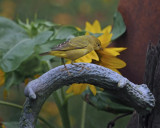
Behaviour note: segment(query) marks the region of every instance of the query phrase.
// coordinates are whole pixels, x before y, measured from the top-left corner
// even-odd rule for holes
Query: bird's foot
[[[90,70],[90,69],[84,66],[78,65],[74,63],[70,63],[73,65],[79,67],[81,67],[81,70],[78,72],[81,72],[85,69]]]
[[[71,76],[71,74],[67,68],[65,64],[64,66],[65,67],[59,70],[62,71],[67,71],[68,75]]]

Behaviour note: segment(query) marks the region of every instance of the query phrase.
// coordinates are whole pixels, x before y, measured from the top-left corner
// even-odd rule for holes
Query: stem
[[[66,95],[64,100],[63,103],[66,104],[67,103],[69,98],[70,98],[75,94],[71,93]]]
[[[0,99],[0,104],[5,105],[12,107],[17,108],[22,110],[24,108],[20,105],[16,104],[4,101],[1,101]],[[56,128],[54,127],[50,124],[48,123],[50,122],[48,122],[43,118],[40,116],[38,116],[39,120],[40,120],[50,128]]]
[[[40,120],[50,128],[55,128],[55,126],[53,126],[43,118],[40,116],[38,116],[39,120]]]
[[[47,61],[46,61],[48,65],[49,69],[52,69],[52,66],[49,60]]]
[[[56,90],[53,94],[52,94],[58,107],[61,117],[63,125],[64,128],[70,128],[70,123],[68,113],[68,102],[65,102],[63,105],[60,101],[60,97],[59,99],[58,94]]]
[[[13,103],[2,101],[0,101],[0,104],[5,105],[16,108],[20,109],[24,108],[21,106]]]
[[[85,119],[86,115],[87,103],[83,101],[82,108],[81,122],[81,127],[79,128],[85,128]]]
[[[119,119],[129,115],[133,113],[134,112],[128,112],[130,113],[126,113],[119,116],[114,119],[108,123],[107,128],[113,128],[115,124],[115,122]]]
[[[62,89],[61,87],[61,91],[62,103],[61,101],[59,95],[58,97],[58,93],[56,90],[52,95],[54,98],[59,110],[59,114],[60,113],[63,125],[64,128],[70,128],[70,122],[68,112],[68,100],[66,100],[64,93],[63,87]],[[49,68],[52,69],[52,65],[51,65],[50,61],[47,61]]]
[[[59,90],[61,90],[61,94],[62,100],[64,103],[65,97],[64,88],[63,87]]]

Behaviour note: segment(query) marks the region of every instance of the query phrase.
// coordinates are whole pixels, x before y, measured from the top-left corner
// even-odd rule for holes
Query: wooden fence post
[[[159,0],[153,0],[155,1],[147,0],[120,0],[119,6],[119,10],[121,13],[124,19],[127,28],[127,32],[113,44],[116,46],[127,47],[127,50],[123,52],[122,53],[120,57],[127,62],[127,67],[121,70],[121,73],[130,80],[135,83],[140,84],[144,83],[143,78],[144,78],[145,64],[145,60],[148,43],[150,41],[154,43],[155,44],[158,42],[160,33],[160,24],[159,26],[160,20],[160,4]]]
[[[119,46],[124,46],[128,48],[128,49],[125,54],[122,54],[122,59],[127,61],[127,66],[123,71],[122,69],[122,74],[130,80],[136,83],[144,83],[148,85],[155,97],[156,101],[156,105],[152,112],[148,115],[142,117],[142,116],[135,112],[132,117],[127,127],[128,128],[160,128],[160,42],[155,46],[148,42],[152,42],[155,44],[158,42],[160,34],[160,4],[159,0],[149,1],[151,0],[136,0],[132,1],[124,0],[120,0],[119,9],[123,17],[127,27],[127,33],[115,42],[119,42],[114,45]],[[123,43],[119,43],[121,42],[125,42]],[[148,49],[147,51],[147,47],[148,45]],[[147,57],[146,55],[147,52]]]

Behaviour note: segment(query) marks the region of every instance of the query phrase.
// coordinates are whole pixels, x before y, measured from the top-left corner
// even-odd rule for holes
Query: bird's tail
[[[40,56],[49,55],[50,55],[50,52],[46,52],[39,54]]]

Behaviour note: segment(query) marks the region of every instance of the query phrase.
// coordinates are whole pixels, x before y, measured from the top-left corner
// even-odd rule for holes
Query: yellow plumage
[[[85,35],[83,36],[79,36],[65,42],[60,44],[53,48],[52,49],[51,51],[45,53],[39,54],[42,55],[51,55],[56,56],[70,60],[73,62],[77,59],[89,53],[94,50],[98,50],[101,49],[101,43],[96,37],[89,35]]]

